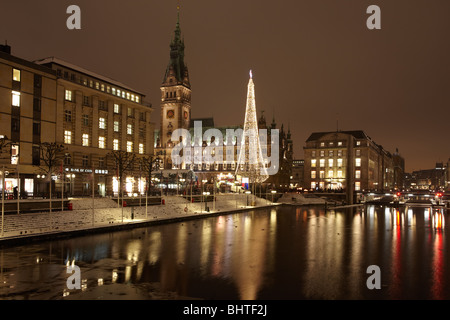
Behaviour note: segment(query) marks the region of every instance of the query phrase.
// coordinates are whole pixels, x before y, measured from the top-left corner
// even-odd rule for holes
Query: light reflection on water
[[[325,211],[321,208],[297,207],[258,210],[246,213],[221,216],[205,219],[51,242],[46,242],[14,248],[0,249],[0,299],[175,299],[185,297],[215,299],[450,299],[450,281],[445,271],[448,263],[447,213],[444,209],[424,208],[393,208],[369,206],[364,208]],[[68,290],[66,286],[66,266],[73,262],[81,268],[82,290]],[[381,269],[382,290],[370,290],[365,286],[368,275],[365,271],[369,265],[378,265]]]

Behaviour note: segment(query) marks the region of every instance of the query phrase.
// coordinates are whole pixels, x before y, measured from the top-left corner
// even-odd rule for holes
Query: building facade
[[[381,146],[377,144],[363,131],[340,131],[336,132],[320,132],[311,134],[307,140],[304,149],[305,160],[304,165],[304,188],[315,190],[346,190],[350,188],[355,191],[375,191],[392,190],[394,187],[394,164],[392,155]]]
[[[121,83],[90,71],[84,69],[62,60],[53,57],[35,61],[40,65],[44,66],[54,71],[57,76],[57,92],[55,141],[65,147],[65,152],[63,165],[64,174],[59,176],[56,182],[60,185],[64,181],[66,194],[73,196],[82,196],[91,195],[93,190],[95,195],[103,196],[117,194],[118,190],[118,179],[111,159],[108,155],[113,151],[125,151],[140,157],[153,153],[153,142],[154,126],[150,121],[153,109],[150,104],[144,102],[145,95]],[[137,163],[136,168],[127,174],[125,185],[127,193],[143,192],[142,187],[144,183],[140,181]]]
[[[138,158],[154,154],[153,142],[154,126],[150,121],[153,108],[145,102],[143,94],[121,83],[55,58],[49,58],[31,62],[11,55],[11,48],[7,46],[0,46],[0,138],[7,143],[7,147],[1,149],[0,164],[8,174],[6,181],[6,193],[12,193],[17,186],[22,196],[48,197],[50,181],[54,187],[52,193],[63,193],[67,196],[101,196],[112,195],[118,191],[118,180],[110,155],[112,151],[124,151],[134,155]],[[64,149],[63,154],[58,155],[58,163],[50,174],[45,174],[45,161],[42,151],[46,143],[62,145]],[[142,192],[144,183],[140,177],[140,170],[136,162],[126,178],[127,193]]]
[[[37,177],[39,173],[38,165],[40,164],[40,143],[56,141],[57,113],[57,81],[56,72],[50,69],[11,55],[11,47],[1,45],[0,50],[0,136],[7,144],[0,151],[0,166],[8,173],[5,178],[6,193],[11,195],[16,187],[21,194],[32,196],[44,191],[43,184]]]

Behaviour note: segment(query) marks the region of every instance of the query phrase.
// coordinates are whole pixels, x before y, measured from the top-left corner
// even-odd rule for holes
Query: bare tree
[[[140,158],[139,161],[141,168],[146,175],[146,177],[147,183],[146,181],[147,190],[146,194],[148,197],[151,193],[151,179],[152,173],[153,171],[158,169],[157,166],[157,158],[152,155],[149,156]]]
[[[116,173],[117,177],[119,181],[119,195],[122,199],[122,207],[123,205],[123,201],[124,177],[127,172],[131,172],[134,168],[135,160],[136,162],[136,157],[134,153],[127,152],[119,150],[114,150],[107,155],[113,163],[113,167]],[[118,203],[121,201],[118,199]]]
[[[42,172],[46,175],[48,182],[49,180],[49,184],[50,214],[52,211],[52,176],[56,173],[57,169],[61,164],[64,158],[64,153],[65,149],[63,145],[55,143],[50,143],[46,142],[40,144],[40,161],[41,165],[39,167]]]

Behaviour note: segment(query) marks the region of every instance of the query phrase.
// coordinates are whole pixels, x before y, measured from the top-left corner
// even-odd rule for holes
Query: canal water
[[[400,209],[370,206],[356,208],[329,210],[325,212],[322,207],[279,207],[143,228],[0,249],[0,299],[60,300],[163,299],[264,299],[269,300],[326,299],[450,299],[449,256],[449,212],[426,207]],[[373,275],[366,270],[372,265],[379,266],[381,289],[368,289],[366,280]],[[67,265],[80,267],[80,289],[68,288],[68,283],[76,284],[77,273],[69,274]]]

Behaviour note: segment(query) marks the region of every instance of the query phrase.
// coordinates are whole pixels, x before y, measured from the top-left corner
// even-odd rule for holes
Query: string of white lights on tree
[[[244,125],[236,171],[236,175],[239,176],[248,178],[250,183],[261,183],[268,179],[268,175],[263,160],[258,129],[255,95],[255,84],[254,86],[252,71],[250,71],[250,78],[248,86],[247,100]]]

